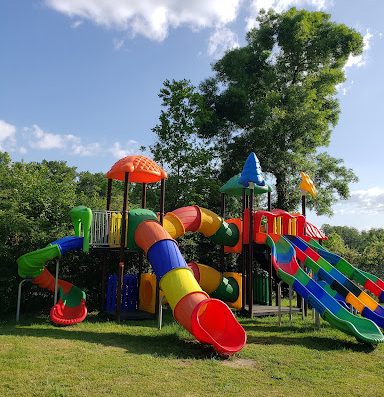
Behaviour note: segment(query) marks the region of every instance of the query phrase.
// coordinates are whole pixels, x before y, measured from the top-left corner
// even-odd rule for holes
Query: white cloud
[[[138,147],[138,142],[134,140],[130,140],[126,143],[128,144],[124,147],[123,147],[120,142],[114,142],[111,148],[108,150],[115,158],[119,159],[131,154],[132,154],[137,151]]]
[[[4,151],[13,152],[17,150],[16,139],[17,128],[14,125],[7,122],[3,120],[0,120],[0,151]]]
[[[184,25],[196,30],[204,28],[222,26],[234,20],[237,16],[241,0],[168,0],[76,0],[44,0],[47,6],[72,18],[78,18],[91,21],[98,25],[129,32],[133,35],[142,35],[151,39],[161,41],[165,39],[170,28],[174,28]]]
[[[76,29],[82,25],[83,24],[83,20],[74,20],[71,24],[71,26],[70,24],[71,28]]]
[[[93,156],[99,154],[101,151],[101,146],[99,142],[83,143],[81,137],[71,134],[61,134],[50,132],[44,130],[35,123],[31,128],[27,127],[24,128],[24,133],[30,147],[34,149],[45,150],[52,150],[56,149],[68,151],[71,154],[82,156]],[[18,151],[23,154],[26,150],[25,146]]]
[[[384,211],[384,188],[378,187],[377,186],[372,188],[362,189],[352,191],[349,199],[340,203],[335,206],[335,214],[382,214]]]
[[[120,39],[115,38],[113,41],[113,43],[114,49],[118,51],[119,50],[123,47],[125,43],[125,39],[124,38],[120,38]]]
[[[373,34],[367,28],[366,32],[363,37],[363,53],[359,55],[355,56],[351,55],[350,56],[346,63],[344,67],[344,69],[350,68],[354,66],[359,67],[361,67],[365,65],[367,61],[367,52],[371,47],[371,43],[373,36]]]
[[[101,151],[101,147],[100,143],[96,142],[88,144],[83,145],[79,143],[74,143],[71,147],[72,153],[77,155],[84,156],[94,156],[100,153]]]
[[[80,138],[77,137],[71,134],[58,134],[44,131],[42,128],[35,124],[31,128],[27,128],[23,129],[30,135],[29,143],[32,148],[49,150],[52,149],[63,149],[67,147],[69,143],[80,143]]]
[[[225,27],[221,27],[216,29],[209,39],[208,48],[208,55],[209,55],[215,58],[219,58],[228,50],[240,47],[237,35],[229,29]]]
[[[1,144],[5,142],[6,141],[10,141],[14,140],[16,133],[16,127],[13,125],[3,120],[0,120],[0,147],[1,151]]]
[[[311,6],[317,10],[322,10],[330,7],[334,4],[332,0],[252,0],[250,8],[250,15],[247,19],[247,30],[251,28],[256,26],[256,17],[261,9],[269,10],[271,8],[278,12],[281,12],[287,10],[292,7],[298,7]]]

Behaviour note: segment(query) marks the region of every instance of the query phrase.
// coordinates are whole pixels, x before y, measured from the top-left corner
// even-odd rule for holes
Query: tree
[[[189,204],[207,205],[213,191],[217,198],[219,185],[216,178],[217,172],[214,162],[215,157],[214,150],[209,144],[208,140],[199,138],[200,126],[204,123],[208,112],[204,107],[203,99],[194,86],[187,80],[175,81],[166,80],[159,94],[163,109],[160,114],[159,123],[152,129],[156,136],[156,143],[149,148],[155,161],[159,162],[169,173],[169,178],[167,182],[167,209],[169,210]],[[218,201],[214,200],[216,206]]]
[[[226,145],[218,145],[224,162],[223,175],[227,178],[233,175],[235,170],[239,170],[249,152],[256,151],[264,170],[275,177],[277,195],[276,206],[286,210],[295,210],[299,202],[299,172],[303,170],[309,172],[315,181],[320,194],[317,201],[309,201],[309,205],[314,207],[318,214],[331,214],[331,205],[339,198],[347,198],[349,194],[349,183],[358,180],[353,172],[344,166],[342,160],[333,158],[323,151],[319,154],[319,148],[329,146],[332,129],[337,123],[340,110],[337,98],[337,85],[346,80],[343,68],[350,55],[361,54],[363,46],[362,38],[359,33],[343,24],[338,24],[330,21],[330,15],[322,12],[311,12],[294,8],[280,14],[273,11],[261,12],[258,18],[258,26],[248,32],[246,46],[229,51],[213,65],[215,76],[202,84],[200,88],[204,97],[204,107],[213,111],[212,123],[218,128],[200,130],[201,136],[217,141],[226,135]],[[203,126],[210,125],[208,121]]]

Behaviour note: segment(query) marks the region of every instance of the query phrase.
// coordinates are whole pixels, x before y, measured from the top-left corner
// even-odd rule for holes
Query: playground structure
[[[364,289],[374,294],[380,301],[384,302],[384,283],[375,276],[362,272],[341,258],[325,250],[320,243],[326,236],[305,218],[305,193],[316,194],[315,186],[306,174],[302,175],[302,214],[293,214],[277,209],[271,210],[271,188],[265,183],[257,157],[253,152],[248,158],[241,173],[233,177],[221,188],[222,208],[220,215],[196,205],[180,208],[164,214],[166,172],[151,160],[143,156],[128,156],[118,161],[107,174],[108,182],[106,211],[93,211],[85,207],[76,207],[70,212],[76,235],[57,240],[47,247],[21,256],[18,260],[20,277],[32,279],[34,284],[58,293],[58,299],[51,311],[51,320],[58,325],[68,325],[83,321],[87,313],[84,292],[67,282],[52,276],[45,267],[46,262],[60,257],[73,250],[119,250],[118,275],[109,277],[105,310],[119,320],[124,318],[138,318],[137,313],[146,313],[153,317],[158,314],[160,291],[164,294],[176,320],[200,342],[211,344],[219,353],[229,355],[241,350],[247,341],[245,332],[229,308],[238,309],[252,318],[254,302],[254,251],[260,250],[271,259],[267,261],[268,281],[268,302],[272,300],[272,272],[290,286],[330,324],[366,344],[384,342],[384,337],[379,328],[384,326],[384,309]],[[187,232],[198,232],[223,247],[223,253],[242,254],[241,273],[221,273],[211,267],[194,262],[187,264],[175,241]],[[144,252],[154,273],[142,273],[143,258],[141,254],[138,276],[124,275],[127,252]],[[160,210],[158,214],[146,208],[146,184],[160,182]],[[242,198],[241,218],[225,219],[225,196],[231,194]],[[130,183],[142,183],[142,208],[128,210],[128,188]],[[122,212],[111,211],[112,180],[124,181]],[[254,195],[268,193],[268,210],[254,210]],[[302,267],[316,275],[317,281],[311,278]],[[361,316],[351,314],[349,307],[354,308]]]

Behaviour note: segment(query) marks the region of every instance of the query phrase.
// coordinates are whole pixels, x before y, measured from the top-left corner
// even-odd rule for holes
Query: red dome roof
[[[123,158],[116,162],[108,172],[107,177],[111,179],[124,181],[126,172],[129,172],[129,182],[146,183],[154,183],[167,178],[167,173],[152,160],[142,155],[131,155]]]

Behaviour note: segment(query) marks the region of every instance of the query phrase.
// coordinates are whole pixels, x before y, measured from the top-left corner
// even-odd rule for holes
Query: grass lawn
[[[17,327],[13,321],[0,322],[0,397],[15,396],[153,396],[270,396],[383,396],[383,379],[384,345],[373,348],[362,345],[323,322],[321,330],[314,330],[311,318],[304,322],[296,314],[291,326],[286,315],[282,327],[277,326],[277,318],[240,319],[248,335],[248,345],[238,354],[228,359],[223,359],[215,355],[211,349],[196,342],[166,314],[164,328],[160,331],[156,329],[154,322],[150,321],[117,324],[113,322],[103,322],[93,313],[85,323],[65,328],[59,328],[50,324],[48,317],[23,318]]]

